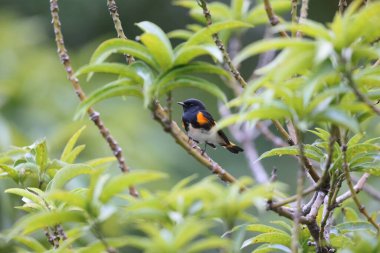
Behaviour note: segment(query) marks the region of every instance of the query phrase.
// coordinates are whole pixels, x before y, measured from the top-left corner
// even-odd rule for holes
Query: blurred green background
[[[80,144],[86,144],[86,149],[79,158],[85,160],[111,155],[109,148],[89,119],[76,120],[72,119],[78,105],[78,100],[58,59],[52,30],[48,1],[0,0],[0,152],[7,150],[12,146],[22,146],[29,145],[39,138],[47,138],[49,151],[52,157],[58,157],[69,137],[83,125],[89,125],[80,140]],[[153,119],[149,111],[143,108],[141,100],[131,98],[125,99],[116,98],[98,104],[95,108],[99,111],[106,125],[122,147],[128,164],[132,170],[147,169],[167,172],[170,176],[171,184],[157,185],[151,187],[168,188],[180,179],[195,174],[201,177],[209,175],[209,171],[200,165],[173,141]],[[60,0],[60,12],[66,45],[76,69],[87,62],[91,54],[101,41],[115,36],[115,31],[104,0]],[[132,0],[118,2],[120,15],[128,37],[133,39],[141,33],[133,24],[145,20],[155,22],[167,32],[185,27],[185,25],[193,22],[188,15],[187,10],[172,5],[170,0]],[[243,154],[234,155],[221,148],[215,150],[209,149],[210,156],[236,177],[251,174]],[[294,158],[280,158],[264,160],[263,164],[268,172],[277,167],[279,180],[294,186],[297,167]],[[338,0],[320,0],[310,2],[310,18],[322,21],[330,21],[336,10]],[[10,226],[16,217],[10,206],[11,197],[3,192],[10,182],[3,180],[0,185],[0,230]],[[189,89],[174,91],[173,102],[180,101],[190,97],[195,97],[204,101],[215,118],[219,119],[216,99],[200,91]],[[88,92],[102,85],[106,77],[97,77],[90,83],[80,80],[84,90]],[[245,41],[252,41],[262,36],[264,27],[258,27],[251,30]],[[260,137],[256,144],[259,154],[271,148],[270,143]],[[173,119],[179,123],[182,111],[180,107],[174,104]],[[243,76],[249,76],[255,65],[250,64],[243,68]],[[119,173],[117,165],[113,163],[114,173]],[[230,98],[232,93],[224,87]],[[270,219],[272,214],[267,215],[265,219]]]

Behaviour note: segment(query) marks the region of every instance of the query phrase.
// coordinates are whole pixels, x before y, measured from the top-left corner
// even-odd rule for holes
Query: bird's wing
[[[230,142],[225,134],[222,130],[218,130],[217,135],[218,133],[219,137],[221,137],[224,142],[225,143],[219,143],[223,146],[224,145],[229,145],[230,143]]]
[[[212,128],[216,124],[211,114],[204,110],[200,110],[197,114],[196,116],[196,120],[197,124],[203,128],[208,129],[208,130]]]
[[[216,124],[211,114],[206,111],[202,110],[198,112],[197,116],[197,120],[198,122],[202,127],[210,129],[211,128],[215,126]],[[217,134],[221,139],[222,142],[219,144],[224,145],[229,145],[230,143],[230,142],[225,134],[222,130],[218,130]],[[204,125],[200,124],[203,123]]]

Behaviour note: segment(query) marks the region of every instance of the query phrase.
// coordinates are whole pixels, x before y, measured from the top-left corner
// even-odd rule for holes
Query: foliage
[[[208,25],[198,1],[178,0],[174,4],[189,9],[190,16],[201,23],[167,33],[151,21],[143,21],[136,24],[143,32],[137,39],[110,39],[101,43],[92,55],[90,61],[76,72],[77,78],[87,74],[87,81],[92,80],[94,75],[110,74],[113,78],[91,93],[78,107],[77,116],[83,116],[91,107],[104,100],[118,96],[139,98],[154,115],[154,103],[165,97],[169,100],[167,111],[171,119],[171,99],[173,90],[183,90],[188,87],[211,94],[228,106],[232,113],[221,120],[217,127],[252,125],[269,119],[278,124],[287,123],[292,140],[297,145],[272,148],[261,155],[254,163],[259,163],[270,157],[289,155],[300,160],[300,169],[312,176],[312,171],[317,171],[310,190],[305,190],[300,176],[297,185],[297,194],[289,197],[284,193],[287,188],[284,183],[270,182],[256,184],[244,176],[232,184],[224,185],[214,177],[188,177],[165,190],[161,185],[167,185],[170,175],[156,170],[137,170],[121,175],[112,172],[114,158],[108,157],[78,162],[77,158],[85,149],[85,145],[76,145],[85,128],[79,129],[68,141],[59,158],[52,158],[45,139],[41,139],[26,147],[15,147],[0,155],[0,179],[13,181],[15,187],[8,187],[4,193],[16,196],[22,203],[15,207],[21,218],[0,235],[0,239],[17,251],[50,252],[112,252],[116,251],[184,253],[207,252],[326,252],[335,248],[340,252],[374,252],[379,251],[377,213],[368,213],[355,193],[360,191],[362,186],[352,186],[352,174],[367,179],[369,175],[376,177],[380,175],[379,156],[379,139],[367,133],[380,113],[375,101],[379,99],[380,52],[379,43],[380,1],[375,1],[363,7],[360,1],[353,1],[343,14],[338,12],[328,26],[309,19],[299,23],[288,23],[280,17],[281,24],[272,28],[272,32],[290,32],[300,37],[263,39],[243,46],[231,61],[236,67],[257,56],[276,50],[275,58],[254,72],[254,78],[249,79],[247,87],[230,100],[222,87],[214,82],[235,86],[234,75],[224,68],[227,52],[223,51],[224,47],[214,43],[216,36],[220,36],[227,49],[231,41],[249,33],[253,25],[259,26],[267,23],[267,2],[260,2],[251,6],[247,0],[232,0],[230,6],[219,2],[208,3],[213,23]],[[290,1],[271,1],[273,10],[278,13],[291,9]],[[272,210],[289,219],[276,219],[269,223],[257,217]],[[118,61],[116,55],[132,56],[137,60],[130,64]],[[135,199],[127,193],[128,187],[138,186],[140,197]],[[350,190],[342,195],[342,184],[346,182]],[[298,211],[291,203],[297,201],[303,207]],[[353,199],[357,208],[353,208],[347,199]],[[181,39],[180,43],[174,47],[173,39]],[[151,190],[154,183],[160,186],[158,190]],[[135,123],[140,117],[130,117]]]

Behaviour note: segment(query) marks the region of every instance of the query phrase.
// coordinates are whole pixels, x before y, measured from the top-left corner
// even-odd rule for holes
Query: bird
[[[198,99],[191,98],[181,102],[176,102],[183,107],[182,122],[183,126],[189,138],[189,141],[192,140],[199,144],[204,144],[204,149],[202,149],[202,156],[206,150],[207,144],[215,149],[217,144],[218,144],[224,147],[229,151],[235,154],[239,153],[244,151],[244,150],[230,141],[222,130],[217,130],[216,124],[212,116],[206,109],[204,104]]]

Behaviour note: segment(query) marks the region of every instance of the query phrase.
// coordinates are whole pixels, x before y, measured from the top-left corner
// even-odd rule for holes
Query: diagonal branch
[[[107,4],[109,12],[112,18],[115,27],[116,33],[117,31],[118,38],[127,39],[120,21],[118,10],[115,0],[107,0]],[[124,55],[126,56],[127,63],[130,64],[134,62],[135,60],[133,56],[128,54]]]
[[[247,86],[246,82],[237,69],[233,64],[228,52],[227,52],[223,43],[216,32],[212,36],[213,38],[215,43],[220,50],[222,52],[225,63],[228,65],[229,69],[233,76],[236,80],[243,88]],[[211,15],[205,0],[197,0],[199,6],[203,9],[203,13],[205,17],[207,24],[209,27],[212,23]]]
[[[276,14],[275,14],[270,2],[270,0],[264,0],[264,5],[267,16],[271,25],[274,26],[275,26],[280,23],[279,19]],[[284,31],[280,31],[280,35],[285,38],[287,38],[289,37],[287,33]]]
[[[52,22],[54,30],[56,44],[58,52],[59,57],[66,70],[67,76],[81,102],[87,98],[79,83],[79,80],[75,77],[74,73],[68,53],[64,43],[64,38],[61,29],[61,24],[59,16],[59,9],[58,0],[50,0],[50,10],[52,18]],[[107,142],[118,162],[120,168],[122,172],[127,173],[130,171],[126,164],[124,157],[122,153],[122,149],[106,127],[100,117],[100,114],[91,107],[87,111],[87,113],[96,126],[103,137]],[[131,196],[138,197],[138,193],[135,187],[132,186],[128,189]]]

